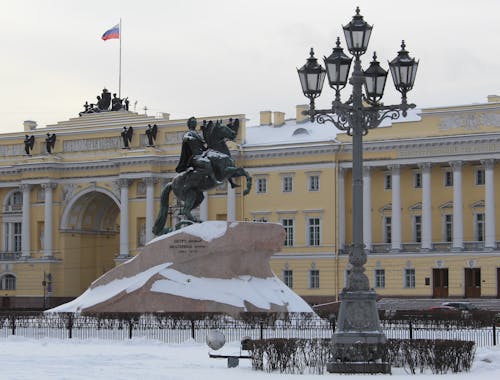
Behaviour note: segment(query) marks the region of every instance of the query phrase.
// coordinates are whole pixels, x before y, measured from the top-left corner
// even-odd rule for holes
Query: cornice
[[[302,145],[296,146],[276,147],[272,148],[255,150],[250,148],[247,150],[243,149],[241,153],[242,159],[249,160],[286,157],[298,156],[317,155],[334,154],[339,151],[340,144],[331,145],[333,144],[326,144],[318,146]]]

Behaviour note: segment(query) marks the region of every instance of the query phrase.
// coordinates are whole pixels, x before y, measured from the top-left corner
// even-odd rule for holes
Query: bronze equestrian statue
[[[193,116],[186,122],[189,129],[183,136],[180,159],[176,169],[178,173],[171,182],[167,184],[162,192],[160,210],[152,232],[158,236],[174,230],[172,226],[165,228],[169,205],[169,196],[172,191],[177,199],[183,201],[183,206],[179,214],[185,216],[186,220],[177,225],[190,224],[201,221],[191,214],[192,210],[200,205],[204,198],[203,192],[213,188],[232,178],[244,176],[246,180],[246,186],[242,195],[247,195],[251,190],[252,178],[246,170],[240,167],[236,167],[234,159],[229,154],[225,141],[236,139],[238,122],[225,126],[220,122],[204,124],[204,131],[206,136],[211,135],[207,142],[196,130],[197,120]],[[238,186],[231,181],[232,187]],[[228,153],[224,153],[216,149],[224,150]]]

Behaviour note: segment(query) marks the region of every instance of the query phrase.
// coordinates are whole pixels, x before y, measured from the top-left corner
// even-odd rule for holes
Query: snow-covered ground
[[[317,379],[322,377],[347,379],[345,375],[334,375],[330,374],[318,375],[309,374],[301,375],[294,375],[253,371],[249,360],[241,360],[238,368],[227,368],[226,359],[212,359],[208,357],[209,348],[205,345],[191,341],[180,344],[167,344],[152,340],[134,339],[125,341],[32,339],[11,336],[0,340],[0,379],[7,380],[35,379],[39,380],[78,379],[105,380],[116,379],[152,380],[156,379],[169,380],[230,380],[263,379],[268,380],[293,378],[303,380]],[[476,352],[476,358],[470,373],[440,375],[424,374],[415,375],[418,379],[425,380],[435,376],[441,379],[467,379],[496,380],[500,379],[500,347],[491,348],[479,348]],[[393,380],[410,379],[412,375],[406,374],[403,369],[393,368],[393,375],[357,375],[354,379],[389,379]],[[239,353],[239,342],[229,343],[216,353]]]

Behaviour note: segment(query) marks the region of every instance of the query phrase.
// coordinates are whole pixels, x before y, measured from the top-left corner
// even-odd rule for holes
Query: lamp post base
[[[336,328],[332,341],[332,361],[327,363],[327,371],[331,373],[391,373],[390,364],[385,362],[386,358],[386,338],[381,329],[378,313],[376,307],[376,294],[373,290],[363,291],[349,291],[344,289],[340,296],[341,302]]]

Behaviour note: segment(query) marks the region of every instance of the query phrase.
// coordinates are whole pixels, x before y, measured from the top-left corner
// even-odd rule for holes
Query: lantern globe
[[[305,64],[299,69],[297,69],[303,93],[309,99],[318,97],[321,93],[324,81],[326,74],[326,70],[319,64],[317,60],[314,56],[314,52],[312,47],[310,51],[310,56],[307,60]]]
[[[400,92],[404,95],[413,88],[414,83],[418,67],[419,62],[409,56],[409,52],[405,49],[406,47],[404,40],[403,40],[401,45],[401,49],[398,53],[396,58],[389,62],[389,66],[395,87]]]
[[[340,38],[337,37],[336,46],[333,50],[332,54],[328,57],[324,57],[324,61],[328,77],[329,85],[338,91],[346,85],[352,60],[352,58],[348,57],[340,46]]]
[[[351,22],[345,26],[343,26],[344,34],[349,52],[354,55],[358,57],[366,52],[373,27],[373,26],[364,21],[363,17],[360,13],[359,6],[356,9],[356,14],[352,18]]]
[[[375,103],[379,101],[383,96],[386,81],[388,72],[382,68],[377,60],[376,53],[374,53],[372,61],[368,69],[363,71],[363,73],[365,80],[365,93],[367,98],[371,101]]]

